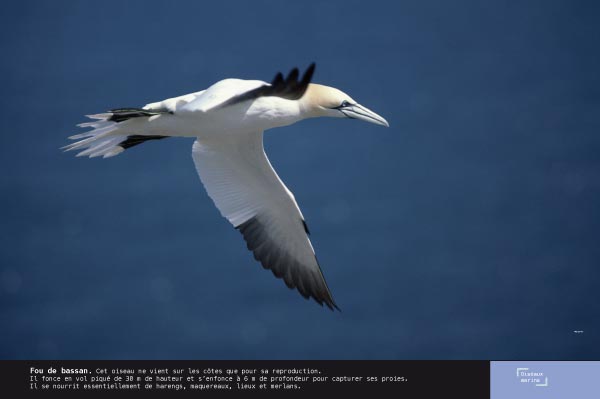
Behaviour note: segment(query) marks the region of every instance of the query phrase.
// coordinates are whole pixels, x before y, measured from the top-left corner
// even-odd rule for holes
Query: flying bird
[[[263,132],[268,129],[289,125],[304,119],[318,117],[329,117],[357,119],[389,127],[387,120],[361,105],[343,92],[332,87],[311,83],[315,67],[313,62],[301,77],[296,67],[285,77],[279,72],[270,83],[258,80],[224,79],[205,90],[148,104],[141,108],[118,108],[101,114],[87,115],[92,121],[77,126],[93,129],[68,138],[78,141],[61,148],[66,151],[79,150],[78,156],[110,158],[144,142],[172,137],[194,137],[192,156],[199,176],[208,194],[220,212],[243,236],[249,249],[265,269],[270,269],[277,278],[282,278],[290,289],[296,288],[305,299],[312,297],[319,304],[338,309],[327,285],[308,235],[309,231],[294,196],[281,180],[269,162],[263,147]]]

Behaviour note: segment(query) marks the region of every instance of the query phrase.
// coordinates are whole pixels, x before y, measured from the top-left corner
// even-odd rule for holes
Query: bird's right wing
[[[229,220],[242,234],[254,256],[266,268],[272,270],[275,276],[283,279],[289,288],[296,288],[306,298],[313,297],[320,305],[324,303],[331,308],[337,308],[326,283],[309,239],[305,222],[292,193],[286,187],[273,169],[264,152],[263,143],[263,132],[255,132],[229,139],[221,137],[217,140],[197,139],[193,147],[193,158],[200,177],[209,195],[223,216]]]

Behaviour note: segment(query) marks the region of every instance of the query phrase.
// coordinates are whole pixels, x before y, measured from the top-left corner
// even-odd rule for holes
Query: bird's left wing
[[[301,98],[306,91],[314,73],[315,67],[314,63],[309,66],[300,79],[299,78],[300,74],[298,68],[294,68],[285,78],[279,71],[270,84],[259,80],[226,79],[218,82],[211,86],[193,101],[183,107],[185,111],[196,112],[206,112],[220,109],[226,107],[231,106],[262,97],[274,96],[289,100],[297,100]]]
[[[222,136],[217,140],[197,139],[193,147],[193,158],[200,177],[209,195],[223,216],[229,220],[242,234],[254,256],[266,269],[270,269],[276,277],[283,278],[288,288],[296,288],[306,298],[312,297],[320,304],[325,304],[331,308],[337,308],[326,283],[309,239],[305,222],[292,193],[286,187],[273,169],[263,149],[263,131],[227,139]]]
[[[290,100],[297,100],[301,98],[306,91],[314,73],[315,65],[313,62],[307,69],[299,81],[299,72],[298,68],[293,68],[285,79],[280,71],[278,72],[270,84],[263,85],[256,88],[232,97],[217,107],[225,107],[261,97],[274,96]]]

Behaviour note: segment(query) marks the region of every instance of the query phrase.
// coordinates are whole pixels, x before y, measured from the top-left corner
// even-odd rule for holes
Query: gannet
[[[68,138],[79,141],[61,148],[66,151],[83,150],[76,155],[109,158],[147,141],[164,139],[170,137],[194,137],[192,156],[199,176],[208,194],[222,215],[241,233],[254,257],[265,269],[269,269],[291,289],[296,288],[303,297],[339,310],[327,285],[310,240],[308,227],[293,194],[285,185],[270,164],[263,147],[263,132],[268,129],[289,125],[307,118],[328,117],[357,119],[389,127],[388,122],[382,117],[358,103],[339,89],[310,82],[316,66],[313,62],[299,80],[299,71],[296,67],[285,77],[279,72],[270,83],[258,80],[227,79],[219,81],[205,90],[148,104],[141,108],[117,108],[101,114],[87,115],[92,121],[77,125],[91,130]]]

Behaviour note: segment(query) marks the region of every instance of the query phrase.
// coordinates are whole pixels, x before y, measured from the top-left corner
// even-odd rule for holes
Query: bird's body
[[[177,115],[176,121],[167,114],[153,120],[149,121],[151,132],[158,134],[164,133],[165,129],[174,136],[209,138],[215,136],[219,138],[226,135],[235,135],[244,134],[250,131],[262,131],[276,127],[289,125],[303,118],[298,101],[284,99],[279,97],[260,97],[252,101],[247,101],[226,107],[218,106],[235,95],[268,84],[262,81],[248,81],[237,79],[226,79],[215,84],[203,91],[146,105],[144,109],[150,110],[165,109]]]
[[[223,216],[242,233],[255,258],[278,277],[283,278],[289,288],[297,288],[305,298],[313,297],[318,303],[336,307],[322,274],[309,239],[305,221],[292,193],[287,189],[270,164],[263,150],[263,132],[268,129],[289,125],[303,119],[321,116],[347,117],[361,119],[387,126],[387,122],[381,117],[356,103],[347,95],[336,89],[310,83],[314,69],[314,63],[299,81],[298,69],[294,69],[285,80],[279,73],[270,84],[259,80],[226,79],[216,83],[205,90],[149,104],[141,108],[115,109],[107,113],[88,116],[96,121],[79,125],[95,129],[70,138],[80,140],[64,148],[68,150],[83,150],[77,156],[114,156],[131,147],[150,140],[157,140],[175,136],[196,138],[192,152],[198,173],[208,193]]]

